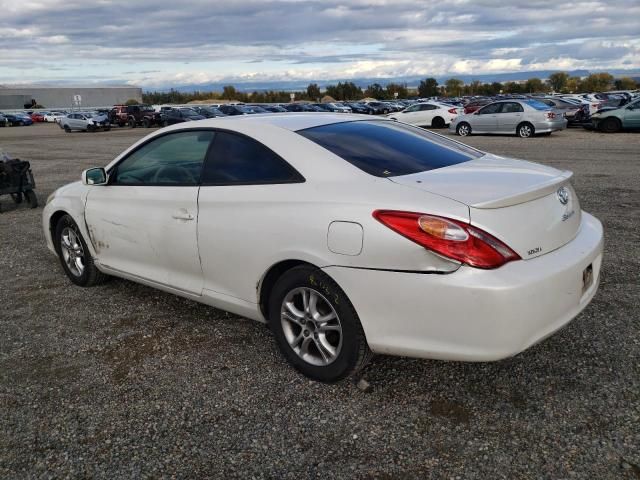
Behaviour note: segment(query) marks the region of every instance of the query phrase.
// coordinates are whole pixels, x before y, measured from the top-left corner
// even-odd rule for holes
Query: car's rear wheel
[[[58,222],[55,228],[54,237],[54,243],[63,268],[68,277],[74,284],[85,287],[96,285],[104,282],[108,277],[97,269],[86,243],[77,225],[69,215],[64,215]]]
[[[68,125],[64,125],[64,127],[63,127],[65,131],[65,132],[70,133],[71,133],[71,129]]]
[[[129,123],[129,127],[132,128],[136,128],[136,123],[135,119],[131,118],[128,123]]]
[[[521,138],[529,138],[534,136],[535,132],[533,125],[527,122],[524,122],[519,125],[518,126],[516,131],[517,135]]]
[[[286,272],[278,279],[269,297],[268,318],[269,324],[281,351],[290,364],[303,374],[315,380],[326,382],[335,382],[343,379],[356,372],[366,365],[372,355],[367,344],[365,336],[356,311],[342,289],[327,275],[319,269],[309,266],[298,266]]]
[[[432,128],[444,128],[445,124],[445,122],[443,118],[441,117],[435,117],[434,119],[433,117],[431,124]]]
[[[603,120],[599,125],[601,130],[606,133],[615,133],[621,130],[621,125],[620,121],[616,118],[609,117]]]
[[[144,118],[143,122],[143,126],[146,128],[150,128],[151,127],[151,123],[149,119],[148,118]]]
[[[461,122],[456,128],[456,133],[460,136],[467,136],[471,135],[471,125],[466,122]]]

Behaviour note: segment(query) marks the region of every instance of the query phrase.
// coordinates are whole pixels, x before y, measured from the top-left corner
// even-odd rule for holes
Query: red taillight
[[[444,256],[478,268],[491,269],[499,267],[510,261],[519,260],[520,256],[502,242],[486,232],[466,223],[443,217],[419,213],[387,210],[375,210],[372,216],[389,228],[421,246]]]
[[[447,111],[452,114],[457,114],[457,110],[456,108],[452,108]]]
[[[553,112],[547,112],[546,115],[547,118],[550,119],[554,119],[556,116],[557,115]]]

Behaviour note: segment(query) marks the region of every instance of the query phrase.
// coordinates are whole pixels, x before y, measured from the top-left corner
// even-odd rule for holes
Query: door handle
[[[186,209],[181,209],[172,215],[173,219],[189,221],[187,220],[194,220],[194,215],[189,213]]]

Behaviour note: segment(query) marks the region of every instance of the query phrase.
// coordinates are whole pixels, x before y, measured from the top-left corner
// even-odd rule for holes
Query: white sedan
[[[603,233],[600,221],[582,210],[570,181],[571,173],[532,163],[487,154],[450,139],[398,122],[358,115],[306,113],[287,113],[210,119],[176,125],[156,131],[130,147],[106,166],[83,171],[82,181],[63,186],[49,196],[42,218],[48,248],[58,255],[71,282],[89,288],[113,274],[269,324],[282,353],[292,365],[311,378],[336,382],[361,368],[374,353],[466,361],[492,361],[515,355],[561,328],[586,307],[596,292],[602,259]]]
[[[389,118],[413,125],[422,127],[441,128],[449,125],[463,109],[451,105],[443,104],[436,102],[425,102],[412,105],[399,112],[393,113],[388,115]]]

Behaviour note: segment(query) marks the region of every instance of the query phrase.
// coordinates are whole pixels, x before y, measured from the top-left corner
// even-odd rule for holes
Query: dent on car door
[[[199,199],[199,211],[198,240],[205,282],[204,289],[256,304],[256,283],[270,265],[269,260],[282,248],[291,243],[292,236],[297,234],[291,230],[291,220],[303,210],[290,199],[303,197],[302,183],[304,179],[289,163],[255,139],[228,132],[218,132],[204,167]],[[263,228],[266,222],[269,228]]]
[[[154,138],[131,153],[109,172],[109,184],[92,186],[88,195],[85,212],[88,229],[100,263],[113,270],[180,290],[199,295],[202,290],[202,272],[198,252],[197,239],[198,193],[201,171],[205,156],[215,132],[208,130],[192,130],[168,133]]]

